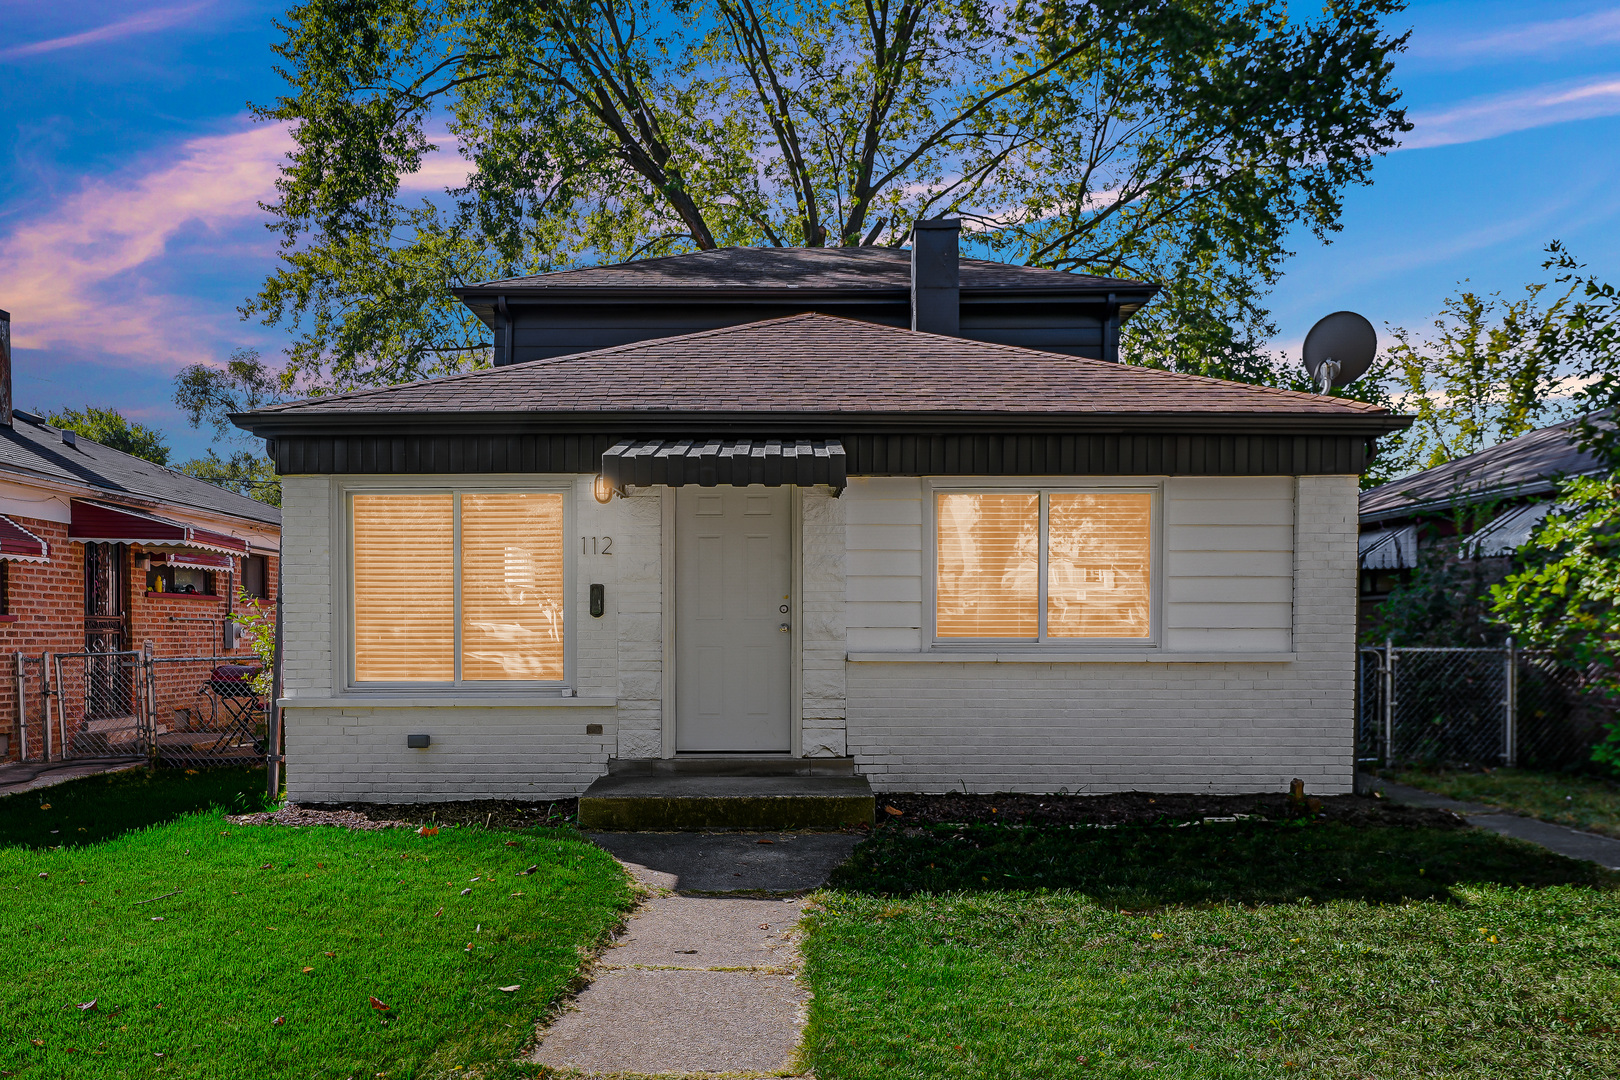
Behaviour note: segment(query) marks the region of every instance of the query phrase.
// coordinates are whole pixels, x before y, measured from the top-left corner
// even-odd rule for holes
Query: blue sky
[[[223,360],[234,348],[256,346],[272,357],[283,344],[282,332],[239,321],[235,308],[271,268],[276,250],[256,203],[270,195],[285,135],[248,119],[246,103],[272,99],[280,84],[272,69],[273,20],[285,4],[242,0],[0,1],[0,307],[13,313],[16,401],[25,409],[106,404],[167,431],[182,458],[203,450],[209,435],[189,430],[171,402],[173,373],[186,362]],[[1275,345],[1294,352],[1315,317],[1350,307],[1383,324],[1421,327],[1463,278],[1480,290],[1516,290],[1539,273],[1540,249],[1557,237],[1607,279],[1620,277],[1620,2],[1415,3],[1392,25],[1413,30],[1411,49],[1397,64],[1397,80],[1415,127],[1404,147],[1376,164],[1372,186],[1348,192],[1342,228],[1327,246],[1304,234],[1271,303],[1281,332]],[[424,174],[413,182],[427,190],[447,177]]]

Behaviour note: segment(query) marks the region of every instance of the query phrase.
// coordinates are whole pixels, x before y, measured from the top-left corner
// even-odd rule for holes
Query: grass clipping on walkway
[[[1399,1078],[1620,1075],[1620,899],[1614,874],[1476,831],[1240,823],[1231,825],[1122,829],[885,828],[840,872],[811,919],[804,950],[814,995],[807,1041],[808,1062],[822,1080],[997,1077]]]
[[[1465,801],[1486,803],[1516,813],[1620,839],[1620,782],[1593,776],[1501,768],[1488,771],[1412,770],[1392,774],[1395,781]]]
[[[0,1075],[266,1077],[422,1076],[510,1060],[579,970],[583,955],[613,927],[632,902],[629,883],[609,856],[568,831],[505,832],[447,827],[424,837],[407,828],[358,833],[334,828],[232,827],[219,810],[194,814],[88,846],[58,850],[0,849]],[[23,795],[42,816],[66,793],[55,788]]]

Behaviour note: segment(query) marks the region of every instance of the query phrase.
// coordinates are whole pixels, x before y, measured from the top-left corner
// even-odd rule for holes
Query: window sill
[[[846,658],[853,663],[1021,663],[1026,664],[1133,663],[1290,663],[1297,659],[1296,653],[1186,652],[1123,650],[1115,651],[1013,651],[1005,652],[936,650],[923,652],[851,652]]]
[[[281,708],[462,708],[470,707],[535,708],[612,707],[616,705],[615,697],[578,697],[564,698],[554,694],[518,693],[427,693],[413,694],[397,692],[390,693],[284,697],[277,701]]]
[[[146,591],[143,595],[147,598],[202,600],[218,602],[223,598],[219,595],[202,593],[187,593]]]

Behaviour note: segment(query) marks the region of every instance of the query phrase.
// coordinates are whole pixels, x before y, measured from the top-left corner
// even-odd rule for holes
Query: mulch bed
[[[877,796],[879,824],[914,826],[936,824],[1080,825],[1143,826],[1247,815],[1270,821],[1313,820],[1364,826],[1395,826],[1452,829],[1466,828],[1467,822],[1446,810],[1401,806],[1371,796],[1339,795],[1310,800],[1315,806],[1301,806],[1284,793],[1230,795],[1129,792],[1100,795],[950,794],[885,794]]]
[[[526,802],[510,800],[472,800],[402,804],[352,802],[333,804],[300,804],[301,810],[310,811],[355,813],[371,820],[410,825],[479,826],[495,829],[520,829],[546,825],[559,826],[571,824],[577,820],[578,799],[563,799],[554,801]]]

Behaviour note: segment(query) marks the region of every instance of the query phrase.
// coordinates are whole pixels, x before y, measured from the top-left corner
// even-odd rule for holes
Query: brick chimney
[[[911,286],[912,330],[957,336],[960,330],[959,241],[960,219],[917,220],[912,232],[912,277]]]
[[[0,309],[0,424],[9,427],[13,425],[12,370],[10,328],[10,314]]]

